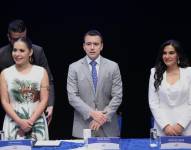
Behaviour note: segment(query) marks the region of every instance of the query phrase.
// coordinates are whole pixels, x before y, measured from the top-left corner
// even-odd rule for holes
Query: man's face
[[[101,51],[103,47],[103,44],[100,37],[98,36],[92,36],[89,35],[85,36],[85,37],[83,46],[84,50],[89,58],[93,60],[94,60],[99,56]]]
[[[23,32],[12,32],[8,33],[8,37],[9,41],[11,44],[12,45],[13,45],[15,41],[16,41],[20,38],[24,37],[25,39],[26,35],[26,30]]]

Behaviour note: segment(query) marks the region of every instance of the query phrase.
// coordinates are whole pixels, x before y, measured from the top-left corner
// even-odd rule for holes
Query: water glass
[[[85,147],[87,150],[88,146],[88,138],[91,138],[91,129],[83,129],[83,135]]]
[[[159,139],[157,135],[157,130],[155,128],[151,128],[150,131],[150,147],[158,147],[159,141]]]
[[[0,140],[5,140],[5,138],[4,131],[2,129],[0,132]]]

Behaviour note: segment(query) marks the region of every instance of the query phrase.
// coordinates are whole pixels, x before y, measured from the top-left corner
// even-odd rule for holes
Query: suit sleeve
[[[90,118],[90,115],[89,115],[92,110],[93,112],[93,109],[89,106],[80,98],[79,94],[78,83],[78,79],[76,71],[74,67],[72,66],[74,65],[70,65],[69,68],[67,80],[67,89],[68,97],[70,105],[72,105],[74,109],[82,115],[84,120],[86,120]]]
[[[155,120],[162,130],[167,124],[170,124],[170,118],[166,118],[168,117],[165,115],[165,110],[161,107],[160,106],[160,99],[158,93],[155,89],[154,84],[154,79],[155,81],[154,77],[155,69],[153,69],[155,68],[151,69],[151,73],[149,83],[149,104],[150,108]]]
[[[48,106],[53,106],[54,104],[55,99],[54,88],[54,81],[51,71],[49,67],[48,62],[43,49],[41,46],[38,51],[38,55],[37,53],[34,57],[35,60],[34,60],[37,65],[44,67],[47,71],[49,79],[49,84],[50,88],[49,91]]]
[[[105,111],[108,118],[109,123],[110,122],[112,117],[116,112],[118,108],[122,101],[122,83],[121,76],[119,68],[120,67],[116,64],[112,77],[112,85],[111,96],[111,100],[109,104],[110,105],[105,106],[104,113]]]

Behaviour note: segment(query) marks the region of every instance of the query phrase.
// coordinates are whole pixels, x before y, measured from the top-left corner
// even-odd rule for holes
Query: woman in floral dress
[[[11,139],[9,140],[18,139],[25,139],[44,140],[48,140],[48,129],[46,119],[44,113],[44,111],[47,105],[48,97],[48,90],[49,84],[48,77],[47,73],[45,69],[39,66],[33,65],[31,64],[33,51],[32,49],[32,45],[31,41],[27,38],[20,38],[14,43],[13,48],[12,55],[14,62],[15,60],[15,65],[11,66],[7,68],[2,71],[0,79],[1,101],[4,109],[6,113],[3,126],[3,130],[5,133],[5,139]]]

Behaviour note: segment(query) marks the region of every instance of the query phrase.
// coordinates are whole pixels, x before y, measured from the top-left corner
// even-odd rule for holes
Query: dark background
[[[53,119],[50,126],[50,135],[51,139],[62,139],[71,138],[73,117],[73,110],[68,102],[66,90],[66,83],[68,68],[69,64],[79,59],[84,56],[82,45],[84,33],[91,29],[97,29],[103,34],[104,40],[104,49],[101,54],[105,57],[118,62],[121,71],[123,83],[123,102],[119,109],[123,117],[121,136],[124,138],[144,138],[149,136],[150,120],[150,111],[148,105],[148,100],[147,96],[148,90],[148,85],[150,70],[154,65],[158,50],[161,44],[168,39],[175,39],[180,41],[188,57],[191,58],[191,54],[190,35],[191,31],[190,12],[189,4],[183,1],[179,2],[165,0],[167,1],[157,0],[154,1],[140,0],[113,1],[76,1],[70,1],[66,0],[60,1],[29,1],[11,1],[1,2],[0,17],[0,47],[8,43],[6,35],[8,23],[14,19],[23,19],[26,23],[28,27],[28,34],[34,43],[43,47],[55,80],[55,86],[56,96]],[[0,117],[5,116],[2,112]]]

